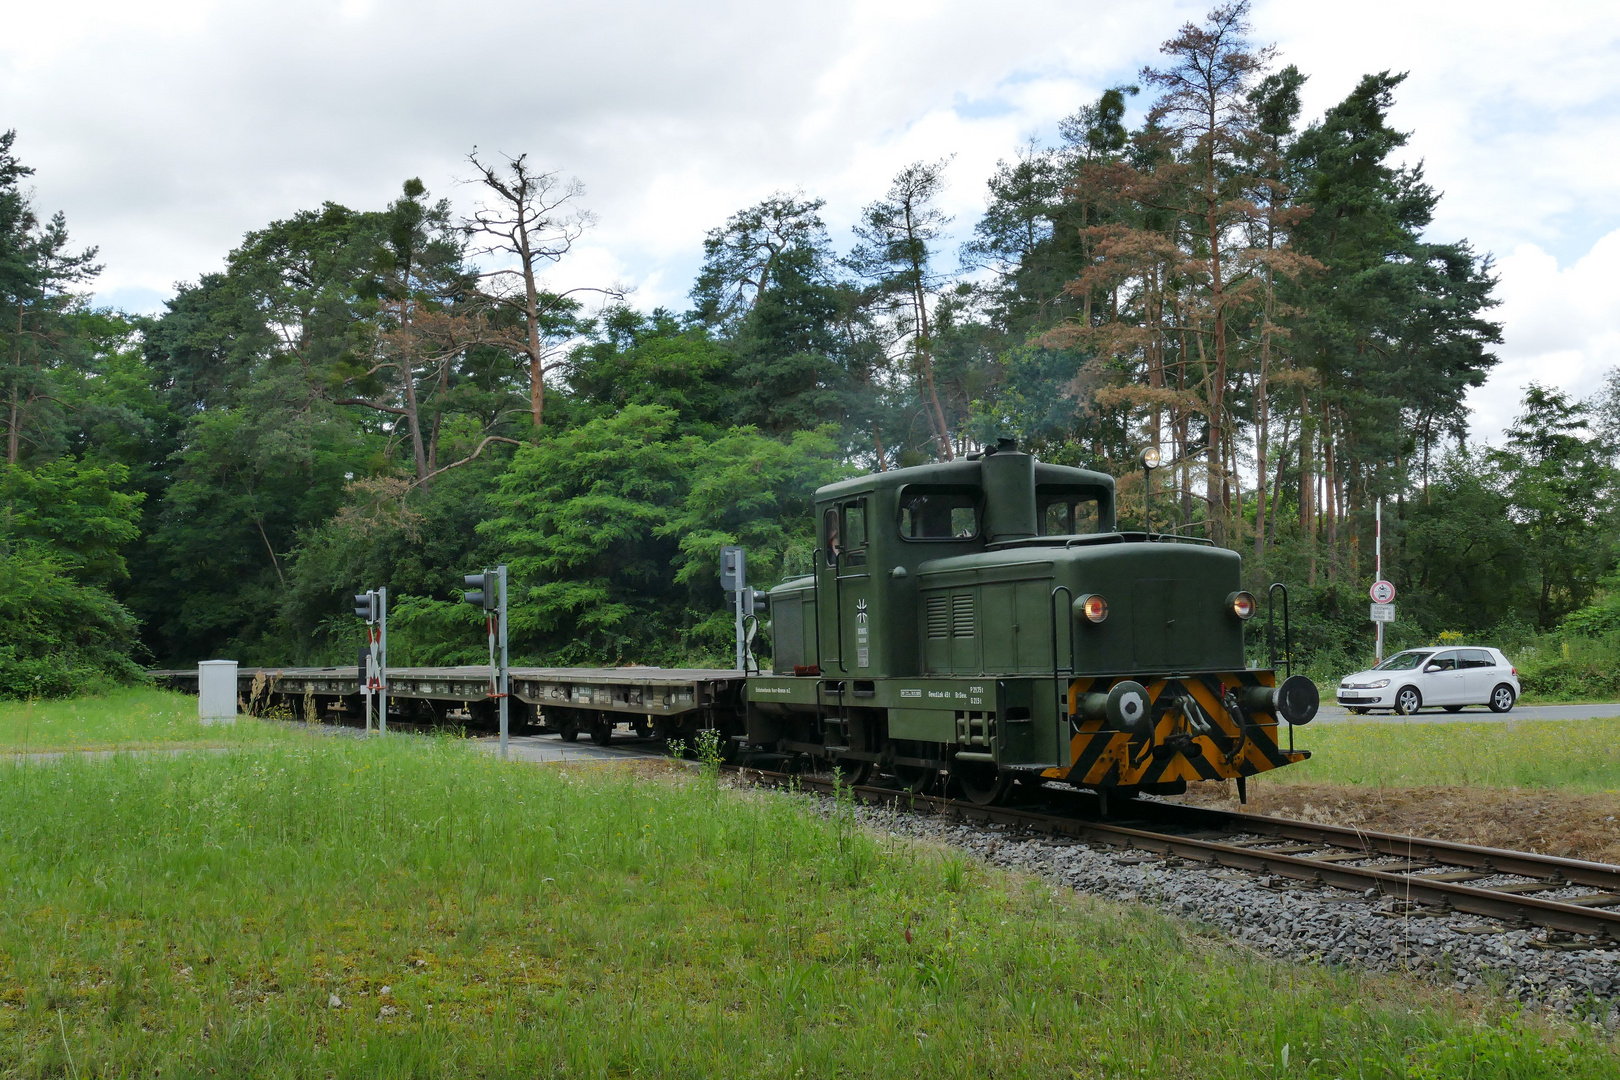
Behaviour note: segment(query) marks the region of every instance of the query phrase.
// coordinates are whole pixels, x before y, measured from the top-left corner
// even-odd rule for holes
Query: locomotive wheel
[[[574,720],[566,720],[562,722],[560,729],[560,737],[562,741],[569,743],[576,742],[580,733],[578,725]]]
[[[966,798],[977,805],[992,805],[1004,802],[1013,786],[1013,780],[1010,775],[999,771],[992,765],[953,763],[951,777]]]

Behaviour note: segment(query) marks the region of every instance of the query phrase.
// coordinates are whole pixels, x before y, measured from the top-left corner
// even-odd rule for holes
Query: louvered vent
[[[926,612],[926,631],[928,639],[944,639],[949,637],[949,623],[947,598],[943,596],[932,596],[927,599]]]
[[[951,597],[951,626],[952,636],[958,638],[970,638],[974,636],[974,607],[972,594],[961,594]]]

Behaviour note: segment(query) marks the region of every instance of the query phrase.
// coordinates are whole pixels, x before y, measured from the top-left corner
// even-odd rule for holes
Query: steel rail
[[[1582,885],[1620,894],[1620,866],[1528,852],[1499,849],[1448,841],[1201,807],[1145,801],[1131,805],[1148,817],[1163,816],[1173,821],[1223,828],[1232,832],[1254,833],[1367,852],[1368,856],[1391,855],[1482,871],[1544,879],[1558,878],[1572,885]]]
[[[1620,941],[1620,912],[1379,869],[1322,861],[1320,854],[1313,858],[1124,825],[1007,807],[988,806],[867,786],[853,786],[849,793],[861,802],[1013,827],[1031,833],[1100,841],[1115,846],[1139,848],[1200,862],[1328,885],[1358,893],[1375,887],[1382,895],[1466,913]],[[1385,850],[1396,843],[1429,862],[1450,865],[1453,858],[1471,860],[1456,864],[1497,873],[1538,878],[1550,887],[1620,881],[1620,867],[1390,834],[1370,833],[1256,815],[1208,812],[1229,822],[1227,829],[1304,840],[1320,845],[1365,851],[1364,858],[1408,854],[1408,850]],[[773,786],[828,793],[835,791],[833,780],[738,767],[738,776]],[[1141,804],[1167,807],[1175,804]]]

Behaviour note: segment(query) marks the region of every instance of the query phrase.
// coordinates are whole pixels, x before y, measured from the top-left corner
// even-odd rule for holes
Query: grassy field
[[[1411,787],[1439,784],[1561,789],[1577,792],[1612,792],[1620,790],[1620,719],[1454,723],[1347,722],[1309,726],[1296,731],[1296,744],[1313,752],[1312,760],[1267,774],[1267,782],[1398,786]]]
[[[190,746],[238,746],[302,738],[295,725],[240,717],[234,725],[202,725],[197,718],[197,697],[155,689],[136,688],[116,691],[102,696],[35,702],[0,701],[0,753],[7,752]]]
[[[0,783],[0,1076],[372,1077],[566,1076],[787,1077],[1594,1077],[1620,1074],[1615,1047],[1576,1028],[1547,1028],[1407,982],[1267,963],[1142,909],[1084,900],[926,848],[884,845],[856,828],[846,807],[815,817],[790,796],[727,791],[711,776],[503,764],[450,739],[312,740],[242,754],[78,759],[9,767]]]

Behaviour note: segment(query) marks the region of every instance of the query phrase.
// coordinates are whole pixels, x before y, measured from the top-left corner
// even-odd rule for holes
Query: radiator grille
[[[926,634],[929,639],[944,639],[949,637],[949,622],[947,598],[943,596],[932,596],[927,599],[926,610]]]
[[[974,636],[974,599],[972,594],[961,594],[951,597],[951,624],[952,636],[958,638],[970,638]]]

